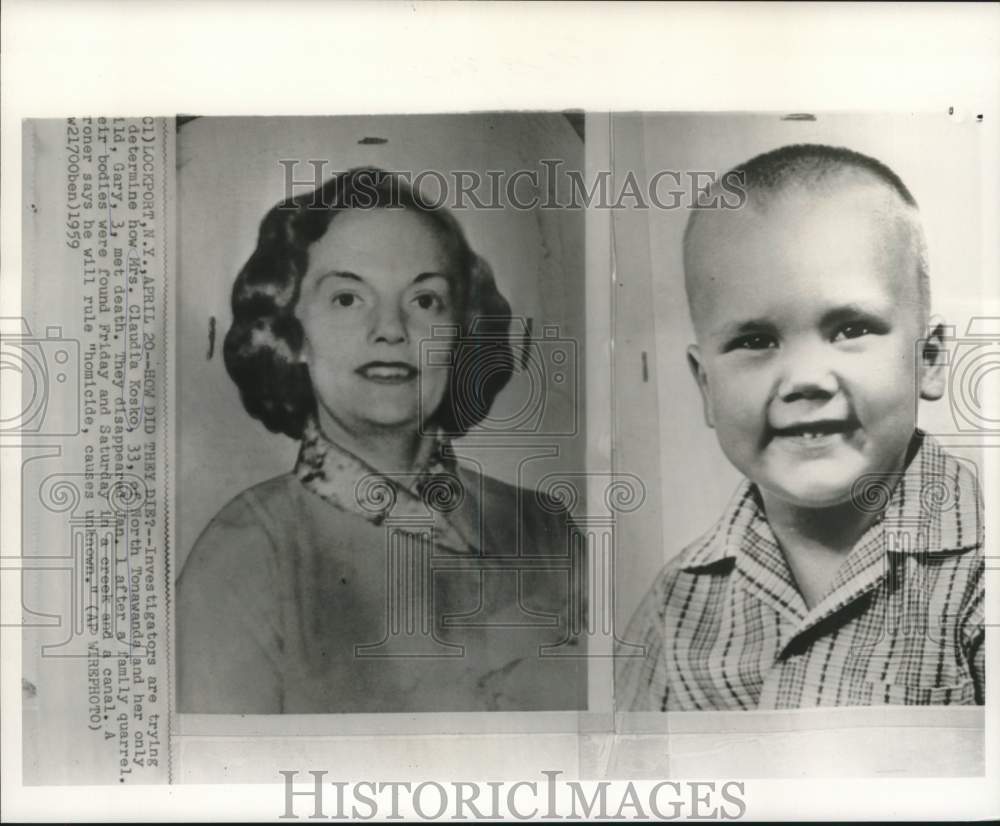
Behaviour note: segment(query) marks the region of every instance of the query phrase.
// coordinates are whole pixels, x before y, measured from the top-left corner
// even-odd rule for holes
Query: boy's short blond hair
[[[916,262],[918,294],[923,323],[930,314],[929,270],[926,239],[915,198],[896,173],[877,159],[846,148],[819,144],[796,144],[785,146],[756,156],[730,170],[718,180],[743,187],[746,197],[739,208],[749,205],[764,210],[771,200],[793,191],[822,193],[834,186],[855,183],[876,183],[893,193],[898,204],[898,215],[908,229]],[[685,284],[689,307],[693,290],[689,252],[694,229],[714,204],[727,203],[719,199],[721,183],[717,182],[691,212],[685,230],[683,239]]]

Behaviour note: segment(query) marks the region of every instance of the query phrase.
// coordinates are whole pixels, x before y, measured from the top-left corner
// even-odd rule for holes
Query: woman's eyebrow
[[[363,283],[364,279],[360,276],[350,271],[346,271],[332,270],[324,273],[317,278],[315,285],[318,288],[327,278],[336,277]]]
[[[416,284],[433,278],[446,278],[441,272],[430,271],[432,272],[422,272],[415,277],[412,283]]]

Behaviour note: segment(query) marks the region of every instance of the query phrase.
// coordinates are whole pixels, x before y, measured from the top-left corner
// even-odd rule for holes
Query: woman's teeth
[[[386,380],[398,380],[409,379],[416,375],[416,369],[405,365],[372,365],[363,368],[360,372],[367,378]]]

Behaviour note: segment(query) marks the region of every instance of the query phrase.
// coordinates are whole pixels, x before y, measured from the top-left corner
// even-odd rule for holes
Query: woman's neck
[[[434,436],[419,433],[416,428],[369,428],[364,430],[348,429],[335,419],[321,411],[318,420],[319,427],[326,438],[349,451],[382,474],[408,473],[420,470],[430,454],[435,440]]]

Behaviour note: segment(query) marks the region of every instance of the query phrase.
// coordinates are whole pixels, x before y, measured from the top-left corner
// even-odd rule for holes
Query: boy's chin
[[[823,510],[841,506],[850,501],[850,493],[836,492],[811,491],[805,494],[794,492],[780,492],[775,495],[784,500],[788,505],[805,510]]]
[[[763,491],[791,506],[812,509],[833,508],[850,502],[857,493],[855,489],[857,480],[873,470],[870,463],[862,460],[860,456],[849,455],[833,457],[820,461],[798,462],[774,461],[759,465],[757,478],[751,477]]]
[[[778,498],[790,506],[807,509],[821,509],[837,507],[851,501],[855,479],[841,480],[803,480],[776,485],[766,483],[761,485],[771,497]]]

